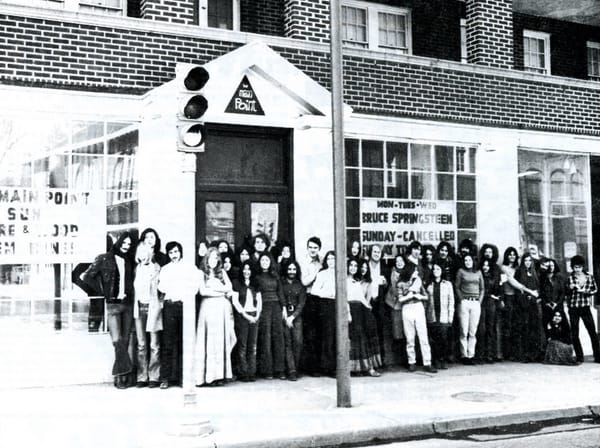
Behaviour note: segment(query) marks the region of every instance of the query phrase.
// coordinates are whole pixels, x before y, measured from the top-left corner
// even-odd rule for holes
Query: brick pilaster
[[[310,1],[304,0],[284,0],[284,36],[314,42],[329,43],[329,0],[314,0]]]
[[[469,63],[491,67],[510,69],[514,68],[513,43],[513,9],[512,0],[466,0],[467,20],[467,57]]]
[[[194,0],[140,0],[140,14],[142,18],[159,21],[181,24],[194,24],[195,20],[194,7]]]

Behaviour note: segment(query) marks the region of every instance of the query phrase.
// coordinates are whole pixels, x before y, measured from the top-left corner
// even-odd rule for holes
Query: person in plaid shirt
[[[597,291],[597,287],[593,276],[584,270],[585,260],[581,255],[576,255],[571,258],[571,264],[572,272],[569,276],[567,287],[567,298],[573,343],[578,363],[583,362],[583,353],[579,336],[579,319],[581,318],[590,338],[595,362],[600,364],[600,348],[591,311],[592,297]]]

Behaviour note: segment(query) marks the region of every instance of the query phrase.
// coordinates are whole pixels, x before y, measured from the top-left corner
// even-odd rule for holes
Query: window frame
[[[531,72],[544,75],[551,75],[551,59],[550,34],[543,32],[524,29],[523,32],[523,66],[525,71]],[[527,57],[526,59],[525,43],[526,39],[533,39],[544,42],[544,66],[542,67],[534,66],[526,64]]]
[[[586,46],[587,74],[589,79],[597,81],[600,81],[600,42],[592,41],[587,41]],[[590,59],[590,50],[597,52],[597,56],[595,61],[595,64],[598,74],[595,75],[591,73],[592,63]]]
[[[103,5],[101,0],[7,0],[6,3],[11,3],[19,5],[25,5],[56,10],[56,9],[74,12],[99,13],[104,14],[109,13],[126,16],[127,14],[127,7],[128,0],[117,0],[120,2],[120,6]]]
[[[199,26],[204,28],[217,29],[228,31],[240,31],[240,0],[230,0],[232,3],[232,10],[233,14],[232,21],[232,30],[210,27],[208,25],[208,0],[199,0],[198,5],[198,14]]]
[[[358,0],[344,0],[340,6],[361,9],[366,11],[366,45],[360,45],[363,43],[358,41],[358,45],[352,45],[352,43],[342,42],[342,45],[346,48],[362,48],[374,51],[382,51],[400,54],[412,54],[412,17],[410,9],[379,4],[370,3]],[[379,13],[388,14],[392,14],[400,16],[404,16],[405,24],[405,47],[392,47],[381,44],[379,38]]]

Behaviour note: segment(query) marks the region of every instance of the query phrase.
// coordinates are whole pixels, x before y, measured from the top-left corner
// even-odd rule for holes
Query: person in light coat
[[[136,387],[158,387],[160,383],[160,338],[159,331],[163,331],[162,314],[162,301],[159,297],[157,288],[160,270],[159,264],[152,255],[152,247],[143,241],[137,247],[135,259],[137,264],[135,272],[134,289],[135,293],[134,314],[137,342],[137,360],[138,366]],[[150,342],[150,353],[148,353],[148,335]]]
[[[443,270],[441,264],[434,260],[432,271],[432,282],[428,285],[427,290],[429,301],[427,309],[427,319],[429,327],[429,334],[431,341],[433,364],[436,368],[447,369],[447,365],[450,355],[449,349],[450,333],[449,333],[452,326],[455,309],[455,304],[453,286],[451,282],[442,278],[443,274]]]

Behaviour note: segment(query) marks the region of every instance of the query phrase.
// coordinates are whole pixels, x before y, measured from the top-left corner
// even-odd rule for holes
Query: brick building
[[[34,0],[1,0],[0,5],[0,135],[0,289],[0,318],[13,322],[27,320],[27,330],[61,326],[72,335],[87,331],[87,299],[71,283],[71,270],[105,249],[106,238],[126,229],[156,228],[163,241],[180,240],[190,258],[200,238],[225,238],[238,247],[246,236],[262,229],[276,240],[290,239],[301,253],[308,236],[320,234],[326,249],[333,246],[333,225],[328,8],[327,0]],[[600,27],[524,14],[514,9],[511,0],[344,0],[343,7],[344,79],[347,219],[348,239],[384,243],[386,256],[401,252],[412,238],[434,245],[444,238],[456,246],[464,238],[535,251],[558,259],[564,269],[568,257],[578,252],[591,259],[599,240],[596,177],[600,171]],[[206,87],[208,136],[204,153],[190,155],[177,151],[176,111],[179,92],[175,78],[177,63],[204,64],[212,76]],[[101,372],[108,376],[109,347],[78,338],[77,350],[95,352],[98,363],[74,370],[71,378],[56,371],[57,382],[95,381]],[[253,111],[232,110],[229,105],[242,90],[253,93],[259,107]]]

